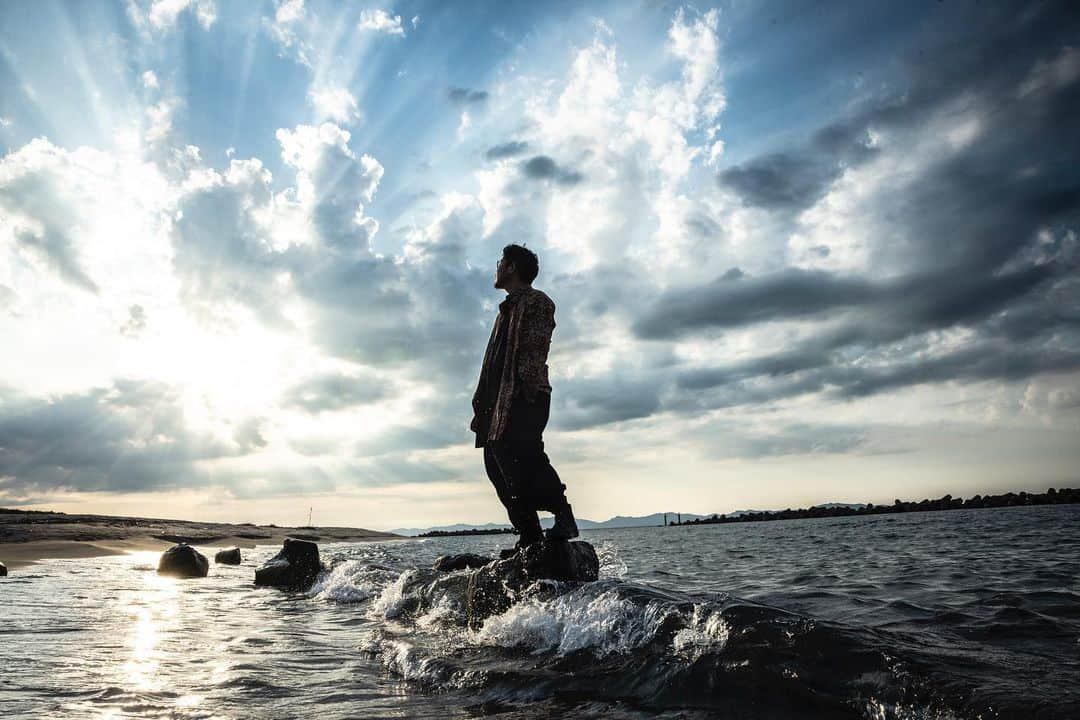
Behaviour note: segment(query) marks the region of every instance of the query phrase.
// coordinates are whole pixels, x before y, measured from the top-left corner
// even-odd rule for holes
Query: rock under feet
[[[504,611],[528,594],[559,594],[562,590],[553,583],[547,583],[545,588],[536,583],[545,580],[561,583],[576,583],[591,582],[598,579],[599,561],[594,549],[589,543],[581,541],[573,542],[545,540],[539,543],[527,546],[509,558],[493,561],[483,566],[470,577],[466,598],[467,617],[470,625],[477,626],[486,618]]]

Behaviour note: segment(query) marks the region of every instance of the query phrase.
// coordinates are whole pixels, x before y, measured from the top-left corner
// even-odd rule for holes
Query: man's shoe
[[[555,521],[553,527],[546,532],[546,538],[549,540],[569,540],[579,536],[579,531],[570,505],[568,504],[563,508],[555,513]]]

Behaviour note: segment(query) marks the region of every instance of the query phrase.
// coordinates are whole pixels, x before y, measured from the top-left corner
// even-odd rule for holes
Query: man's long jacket
[[[472,401],[474,412],[471,428],[476,434],[476,447],[481,447],[502,437],[509,419],[510,405],[515,395],[520,393],[530,402],[534,401],[537,392],[550,392],[547,361],[552,333],[556,324],[554,318],[555,304],[544,292],[531,287],[523,287],[511,291],[502,303],[488,342],[477,388]],[[494,368],[497,352],[496,342],[501,330],[505,339],[505,350],[502,367]],[[498,373],[498,388],[493,397],[485,390],[495,386],[491,381]]]

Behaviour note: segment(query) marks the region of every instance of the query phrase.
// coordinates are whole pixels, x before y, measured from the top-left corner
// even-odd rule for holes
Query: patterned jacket
[[[502,303],[490,336],[477,388],[472,401],[474,415],[470,428],[477,433],[476,447],[483,447],[487,441],[495,441],[502,437],[509,419],[510,404],[519,391],[530,402],[535,400],[537,392],[551,392],[547,362],[552,333],[556,324],[554,318],[555,304],[544,292],[531,287],[523,287],[511,291]],[[502,368],[493,368],[495,340],[500,323],[506,321],[507,325],[505,361]],[[488,374],[497,371],[501,376],[497,397],[493,407],[483,408],[483,392]],[[488,425],[486,437],[482,437],[485,423]],[[481,422],[481,417],[489,419],[490,423]]]

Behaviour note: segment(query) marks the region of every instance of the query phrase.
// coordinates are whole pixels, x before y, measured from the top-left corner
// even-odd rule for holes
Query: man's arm
[[[524,307],[520,324],[516,372],[522,391],[529,402],[534,402],[544,375],[544,371],[548,356],[552,333],[556,323],[554,319],[555,304],[542,296]]]

